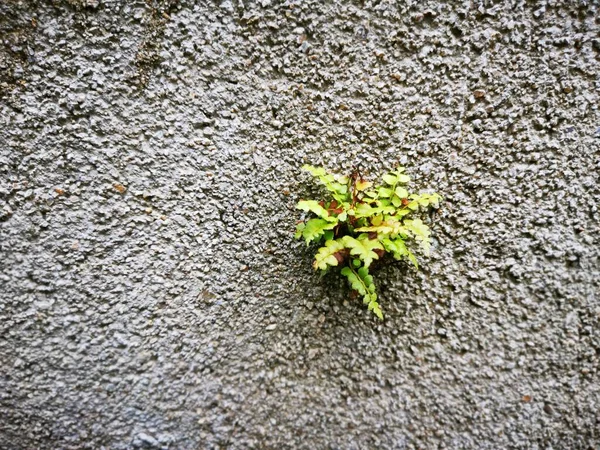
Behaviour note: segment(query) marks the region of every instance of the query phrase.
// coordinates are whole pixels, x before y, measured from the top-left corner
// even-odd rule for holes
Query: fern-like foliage
[[[420,194],[409,193],[406,186],[410,179],[402,166],[382,176],[383,184],[376,186],[363,178],[356,171],[349,176],[332,175],[323,168],[306,165],[302,168],[307,171],[325,187],[331,198],[323,201],[305,200],[298,201],[297,208],[315,216],[304,220],[297,225],[295,238],[303,238],[308,245],[315,242],[323,245],[318,249],[313,266],[317,270],[327,271],[332,267],[342,267],[341,272],[348,280],[352,289],[360,295],[367,306],[379,319],[383,320],[383,313],[378,302],[375,285],[369,271],[374,261],[380,261],[388,255],[397,260],[409,260],[418,270],[418,262],[413,250],[412,242],[418,245],[424,254],[428,256],[430,249],[430,229],[419,217],[411,217],[420,210],[432,206],[437,207],[441,199],[441,195],[424,193]]]

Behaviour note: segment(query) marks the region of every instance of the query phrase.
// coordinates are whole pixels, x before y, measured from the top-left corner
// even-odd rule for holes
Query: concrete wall
[[[3,0],[0,13],[0,449],[250,448],[345,449],[459,448],[590,449],[600,446],[600,314],[599,283],[600,63],[599,6],[595,1],[280,1]],[[373,177],[401,162],[409,169],[415,190],[435,190],[446,197],[441,210],[430,218],[435,238],[432,255],[417,274],[405,264],[383,267],[375,275],[387,320],[381,324],[356,301],[338,276],[319,277],[310,266],[314,250],[292,240],[296,200],[319,192],[298,168],[307,162],[346,172],[358,164]]]

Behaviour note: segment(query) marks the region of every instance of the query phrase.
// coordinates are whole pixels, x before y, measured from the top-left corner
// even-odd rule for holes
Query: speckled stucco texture
[[[33,1],[2,0],[0,14],[0,448],[5,449],[376,449],[600,449],[600,213],[600,7],[593,1],[259,1],[206,2],[77,0]],[[372,178],[401,163],[413,178],[411,190],[440,192],[445,199],[438,211],[422,216],[432,227],[434,239],[431,258],[421,257],[418,273],[404,263],[385,266],[374,273],[386,319],[380,322],[352,297],[343,280],[333,274],[320,278],[310,267],[314,249],[292,240],[297,200],[322,193],[299,168],[307,162],[347,174],[356,165]]]

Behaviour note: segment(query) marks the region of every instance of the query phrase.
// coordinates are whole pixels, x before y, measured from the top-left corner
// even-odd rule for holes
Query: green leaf
[[[312,266],[316,269],[326,270],[328,266],[337,266],[339,262],[335,255],[338,251],[344,250],[344,243],[340,240],[327,240],[324,247],[319,248],[318,252],[315,257],[315,260]]]
[[[356,205],[353,215],[357,218],[370,217],[381,214],[388,214],[396,212],[396,208],[389,206],[385,206],[373,207],[366,203],[360,203]]]
[[[341,272],[341,274],[347,277],[353,289],[363,296],[363,303],[368,305],[368,309],[372,311],[381,320],[383,320],[383,314],[379,305],[377,302],[377,295],[375,292],[376,289],[372,277],[369,273],[367,268],[364,266],[355,271],[349,267],[344,267]]]
[[[396,195],[397,196],[401,199],[407,198],[409,194],[408,195],[408,191],[404,188],[400,187],[396,187],[395,191],[394,191]]]
[[[347,185],[349,181],[349,178],[346,176],[342,175],[334,174],[334,177],[337,182],[341,184]]]
[[[371,291],[370,287],[373,286],[374,289],[373,278],[369,273],[368,268],[367,266],[363,266],[358,269],[358,274],[365,284],[367,291]]]
[[[371,301],[368,306],[370,310],[372,310],[375,315],[381,320],[384,320],[384,317],[379,305],[376,301]]]
[[[412,262],[416,269],[418,270],[418,262],[414,254],[408,250],[407,251],[407,255],[408,259]]]
[[[406,206],[413,210],[417,210],[419,206],[424,207],[431,205],[437,206],[442,197],[437,194],[428,194],[426,193],[422,194],[413,194],[408,197],[412,201]]]
[[[348,178],[344,176],[335,176],[327,172],[324,168],[316,167],[308,165],[304,165],[302,169],[307,171],[320,180],[327,190],[331,192],[336,200],[340,203],[348,199],[348,188],[347,186]]]
[[[302,235],[307,243],[308,244],[313,241],[318,239],[323,235],[326,230],[330,230],[334,228],[337,224],[320,218],[315,218],[308,221],[302,231]]]
[[[363,296],[367,294],[367,289],[363,281],[359,277],[356,272],[349,267],[345,267],[341,270],[341,274],[347,277],[349,281],[352,288],[358,292]]]
[[[387,223],[382,223],[381,225],[375,226],[371,226],[361,227],[354,230],[357,232],[366,233],[371,232],[375,232],[381,234],[389,234],[394,233],[395,229],[395,227]]]
[[[432,205],[437,207],[442,199],[442,198],[439,194],[433,193],[435,194],[421,194],[422,200],[421,198],[420,205],[423,206],[427,206]],[[427,200],[427,205],[423,204],[425,200],[426,202]]]
[[[411,231],[416,235],[414,236],[424,239],[428,239],[430,234],[430,230],[428,226],[421,221],[423,220],[416,218],[418,219],[406,220],[404,221],[404,225]]]
[[[307,171],[313,175],[314,177],[318,177],[327,175],[327,171],[323,168],[319,167],[315,167],[310,165],[303,165],[302,168],[303,170]]]
[[[401,238],[391,239],[386,237],[380,238],[380,239],[386,251],[390,253],[397,260],[403,259],[401,258],[407,256],[409,252],[403,239]]]
[[[405,233],[406,231],[405,227],[403,227],[402,223],[396,220],[391,217],[389,217],[378,226],[369,226],[357,228],[355,231],[364,233],[371,232],[375,232],[379,234],[394,234]]]
[[[402,209],[397,211],[396,212],[394,216],[394,217],[399,218],[405,217],[404,216],[412,213],[412,211],[408,209]]]
[[[373,183],[368,181],[362,180],[358,180],[355,184],[356,189],[359,191],[363,191],[366,189],[367,189],[373,185]]]
[[[322,218],[328,221],[333,222],[337,220],[333,217],[330,217],[329,212],[316,201],[314,200],[300,200],[296,206],[297,209],[300,209],[306,212],[310,211]]]
[[[399,169],[391,172],[387,174],[382,177],[384,182],[392,186],[394,186],[399,183],[407,183],[410,181],[410,177],[407,175],[402,173],[403,169]]]
[[[355,270],[347,266],[342,269],[341,273],[348,278],[352,288],[362,295],[364,303],[368,304],[372,301],[377,301],[377,296],[375,293],[375,287],[372,276],[369,274],[368,269],[364,266],[355,271]]]
[[[382,244],[377,240],[370,240],[367,234],[362,233],[357,239],[350,236],[344,236],[342,239],[346,248],[350,248],[350,254],[358,256],[363,261],[365,269],[369,267],[373,260],[378,259],[379,255],[373,251],[376,249],[383,249]]]
[[[382,177],[383,179],[383,181],[392,186],[396,184],[397,182],[397,176],[395,176],[391,174],[387,174]]]
[[[348,187],[346,184],[335,182],[333,182],[329,184],[326,184],[326,187],[332,192],[338,193],[343,195],[347,193],[348,191]]]
[[[382,198],[390,198],[393,192],[392,190],[388,188],[380,187],[378,190],[378,196]]]
[[[302,234],[305,227],[305,223],[303,222],[300,223],[296,225],[296,229],[295,236],[294,234],[295,239],[298,239],[302,237]]]
[[[373,209],[369,204],[365,203],[358,203],[354,209],[355,210],[349,210],[348,213],[356,217],[369,217],[373,215],[374,215],[373,210]]]
[[[412,233],[423,249],[426,255],[429,255],[430,243],[430,231],[429,227],[418,218],[411,220],[405,220],[404,223],[406,229]]]
[[[415,200],[408,203],[407,208],[408,208],[414,211],[418,209],[419,205],[418,201]]]
[[[372,225],[377,226],[381,225],[381,224],[383,221],[383,215],[380,214],[373,217],[372,216],[371,223]]]

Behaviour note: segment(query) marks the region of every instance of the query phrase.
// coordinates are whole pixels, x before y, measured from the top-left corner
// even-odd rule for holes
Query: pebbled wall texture
[[[0,0],[0,449],[502,449],[599,449],[600,442],[600,5],[593,1],[320,1]],[[405,263],[382,267],[374,274],[386,319],[380,322],[352,297],[344,281],[334,274],[321,278],[310,267],[314,249],[292,240],[297,200],[322,193],[299,167],[307,162],[347,174],[355,164],[373,178],[401,162],[413,178],[412,190],[439,192],[446,198],[438,211],[425,216],[435,234],[431,258],[421,258],[418,273]]]

